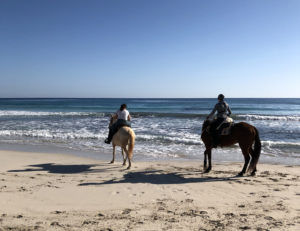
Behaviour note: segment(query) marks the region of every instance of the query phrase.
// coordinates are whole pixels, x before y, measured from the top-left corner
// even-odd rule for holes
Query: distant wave
[[[300,153],[300,142],[290,142],[276,141],[272,141],[266,140],[268,141],[262,141],[262,145],[265,147],[276,148],[283,148],[287,147],[291,148],[289,147],[298,148],[299,150]]]
[[[48,130],[34,130],[30,131],[18,130],[3,130],[1,131],[0,132],[0,136],[9,137],[16,137],[41,138],[50,140],[53,139],[61,140],[78,139],[103,139],[105,136],[102,134],[97,133],[97,134],[85,130],[81,130],[74,132],[52,132]]]
[[[103,117],[108,117],[113,114],[113,112],[109,113],[110,112],[56,112],[34,111],[28,111],[6,110],[0,110],[0,117],[7,116],[32,116],[30,117],[37,116],[35,117],[42,116],[62,116],[60,117],[67,116],[85,116],[96,117],[94,116]],[[205,118],[206,114],[196,114],[176,113],[172,113],[150,112],[131,112],[132,116],[137,118],[142,117],[168,117],[189,118]]]
[[[250,120],[248,121],[257,120],[271,120],[290,121],[300,121],[300,116],[284,115],[267,115],[247,114],[233,114],[231,117],[235,120]],[[185,118],[197,118],[205,120],[204,119],[206,118],[208,114],[198,114],[178,113],[160,113],[150,112],[152,113],[146,112],[133,112],[135,113],[130,113],[135,117],[156,117]]]
[[[21,116],[28,117],[51,116],[62,117],[68,117],[72,116],[79,117],[109,117],[114,112],[108,113],[110,112],[58,112],[36,111],[28,111],[6,110],[0,110],[0,117],[17,117]],[[141,118],[145,117],[152,118],[197,118],[203,120],[207,117],[208,114],[183,113],[164,112],[130,112],[133,118]],[[257,120],[270,120],[291,121],[300,121],[300,115],[269,115],[247,114],[233,114],[232,117],[235,120],[246,120],[250,121]]]
[[[195,138],[175,137],[166,136],[148,135],[138,135],[137,137],[137,141],[152,142],[156,142],[166,144],[177,143],[175,144],[193,145],[201,145],[203,144],[201,140],[200,142],[200,137]]]
[[[49,112],[25,111],[6,110],[2,110],[1,112],[0,110],[0,117],[7,116],[100,116],[102,117],[110,115],[108,114],[110,113],[94,112]]]
[[[206,114],[197,114],[179,113],[171,113],[153,112],[133,112],[130,114],[134,117],[166,117],[183,118],[204,118],[208,115]]]
[[[272,120],[289,121],[300,121],[300,116],[296,116],[276,115],[256,115],[251,114],[247,115],[238,115],[234,116],[238,119],[245,120]]]
[[[96,133],[83,129],[76,131],[65,132],[61,131],[52,131],[46,129],[42,130],[0,130],[0,137],[16,137],[36,138],[50,140],[62,140],[60,141],[67,140],[89,140],[87,139],[96,140],[103,140],[106,136],[106,134]],[[199,137],[193,138],[195,137],[172,137],[168,136],[146,135],[137,135],[137,142],[152,142],[150,143],[156,142],[162,144],[174,144],[197,145],[202,144]]]

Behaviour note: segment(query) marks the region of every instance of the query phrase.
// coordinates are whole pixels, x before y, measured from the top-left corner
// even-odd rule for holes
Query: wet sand
[[[255,177],[246,176],[242,177],[235,177],[242,167],[242,163],[226,163],[214,164],[211,172],[203,175],[202,166],[202,159],[197,162],[133,162],[132,169],[128,171],[121,163],[121,158],[119,152],[115,164],[63,154],[53,154],[6,151],[0,151],[0,230],[300,230],[300,166],[258,164],[258,171]]]

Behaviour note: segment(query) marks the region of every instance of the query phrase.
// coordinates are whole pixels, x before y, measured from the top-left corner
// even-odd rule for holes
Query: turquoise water
[[[110,114],[116,111],[122,103],[126,103],[133,118],[132,125],[137,137],[134,158],[138,160],[191,160],[203,158],[204,146],[200,139],[201,127],[204,119],[216,103],[216,99],[0,99],[0,140],[1,144],[57,147],[77,151],[98,153],[99,158],[111,152],[111,146],[103,143],[108,131],[108,122]],[[257,127],[263,144],[261,160],[265,162],[300,164],[300,99],[235,99],[227,99],[233,113],[232,117],[236,122],[245,121]],[[230,148],[218,149],[212,154],[214,159],[220,161],[239,161],[243,158],[238,147],[234,146]]]

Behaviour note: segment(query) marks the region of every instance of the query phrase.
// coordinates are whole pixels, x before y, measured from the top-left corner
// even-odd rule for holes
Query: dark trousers
[[[226,119],[224,118],[218,118],[211,124],[210,131],[210,132],[212,136],[213,145],[216,146],[219,144],[220,140],[220,135],[219,137],[217,129],[220,124]]]
[[[131,125],[130,121],[126,120],[118,119],[115,123],[111,125],[109,129],[108,142],[112,142],[111,141],[114,135],[121,127],[126,126],[131,127]]]

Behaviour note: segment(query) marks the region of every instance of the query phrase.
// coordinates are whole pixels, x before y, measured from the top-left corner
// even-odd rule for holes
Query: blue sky
[[[0,97],[197,97],[216,97],[220,92],[229,97],[300,97],[300,1],[296,0],[186,0],[93,0],[34,0],[0,0]]]

